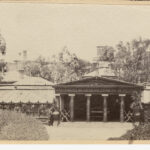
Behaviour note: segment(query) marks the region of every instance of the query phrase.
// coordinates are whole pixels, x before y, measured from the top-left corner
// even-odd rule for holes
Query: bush
[[[150,123],[145,123],[147,124],[141,124],[135,127],[134,129],[127,131],[127,133],[126,133],[122,136],[118,138],[111,138],[108,140],[150,140]]]
[[[48,140],[48,135],[45,128],[41,122],[33,118],[34,117],[27,116],[24,114],[19,113],[15,112],[5,111],[0,111],[0,140]]]

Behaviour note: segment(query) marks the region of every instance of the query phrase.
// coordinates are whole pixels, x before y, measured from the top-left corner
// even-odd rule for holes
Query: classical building
[[[130,111],[130,105],[132,101],[131,95],[136,90],[139,94],[143,90],[143,86],[138,85],[118,80],[114,79],[107,78],[101,77],[88,77],[83,79],[71,82],[66,83],[58,84],[54,86],[57,100],[60,108],[62,110],[64,109],[70,113],[71,121],[81,121],[79,120],[86,121],[84,120],[91,121],[105,121],[103,122],[110,121],[118,121],[123,122],[125,119],[125,111],[126,113]]]
[[[70,115],[70,119],[73,121],[80,121],[78,120],[86,121],[84,120],[91,121],[118,121],[122,122],[126,119],[126,115],[130,112],[131,108],[130,107],[132,100],[131,96],[134,91],[136,91],[142,95],[143,94],[144,86],[130,83],[118,80],[114,72],[111,68],[111,62],[109,61],[100,60],[99,58],[104,54],[106,46],[98,46],[97,49],[97,56],[94,60],[95,70],[89,73],[85,74],[81,80],[66,83],[58,84],[54,86],[57,100],[58,102],[58,106],[59,106],[61,110],[66,110]]]

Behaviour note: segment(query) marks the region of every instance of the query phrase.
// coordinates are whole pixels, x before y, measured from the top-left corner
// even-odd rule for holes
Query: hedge
[[[0,140],[48,140],[48,135],[46,131],[46,129],[41,122],[30,116],[28,116],[24,114],[11,111],[4,111],[0,110]]]

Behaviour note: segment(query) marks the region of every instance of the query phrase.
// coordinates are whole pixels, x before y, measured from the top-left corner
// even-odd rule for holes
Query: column
[[[107,100],[108,94],[102,94],[103,98],[103,121],[106,122],[107,122]]]
[[[69,94],[70,98],[70,120],[73,121],[74,119],[74,98],[75,94]]]
[[[57,125],[59,125],[61,120],[61,117],[60,119],[61,115],[61,108],[60,103],[61,105],[60,99],[61,101],[60,94],[55,94],[56,100],[56,107],[58,108],[58,112],[59,112]]]
[[[61,111],[64,110],[64,99],[62,95],[60,97],[60,109]]]
[[[85,96],[87,97],[86,110],[86,115],[87,121],[90,121],[90,102],[91,94],[86,94]]]
[[[124,122],[124,108],[125,110],[124,106],[125,108],[124,103],[124,97],[127,95],[123,94],[119,94],[120,100],[120,122]]]
[[[56,107],[59,108],[60,111],[60,94],[55,94],[56,102]]]

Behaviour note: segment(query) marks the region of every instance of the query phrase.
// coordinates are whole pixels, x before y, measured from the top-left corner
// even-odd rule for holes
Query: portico
[[[130,103],[132,102],[131,96],[133,91],[137,91],[141,92],[141,91],[143,87],[138,85],[133,84],[118,80],[111,79],[100,77],[89,77],[91,78],[87,78],[76,81],[60,84],[58,84],[54,86],[56,94],[56,97],[61,110],[65,109],[70,115],[70,121],[74,121],[78,120],[87,121],[102,121],[106,122],[112,119],[113,120],[117,121],[124,122],[124,115],[125,111],[128,111]]]

